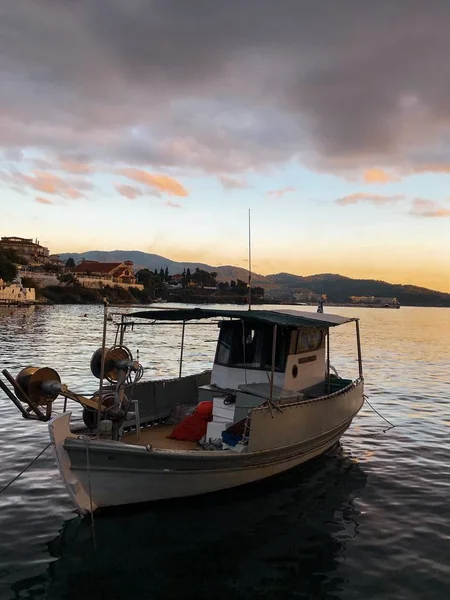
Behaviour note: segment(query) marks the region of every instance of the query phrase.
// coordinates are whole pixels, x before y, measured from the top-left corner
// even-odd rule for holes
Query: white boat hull
[[[325,417],[325,412],[317,415],[313,437],[304,434],[295,441],[289,436],[288,445],[239,454],[231,451],[208,451],[150,450],[143,447],[126,445],[120,442],[89,440],[71,433],[69,427],[70,413],[52,420],[49,425],[58,463],[62,477],[73,500],[82,513],[86,513],[101,507],[108,507],[203,494],[239,486],[267,478],[302,464],[324,453],[335,445],[350,425],[363,403],[363,382],[348,393],[336,398],[340,422],[331,424]],[[311,402],[304,415],[311,415]],[[329,413],[330,405],[328,400],[324,409]]]

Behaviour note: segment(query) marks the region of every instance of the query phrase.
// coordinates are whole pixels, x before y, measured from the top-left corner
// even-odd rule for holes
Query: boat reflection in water
[[[60,536],[49,544],[49,552],[56,560],[50,564],[45,579],[23,581],[15,585],[16,594],[37,584],[47,600],[152,598],[152,600],[175,598],[291,598],[334,598],[346,583],[340,568],[346,557],[346,545],[358,534],[358,511],[353,503],[366,484],[366,476],[359,465],[339,445],[328,454],[278,476],[245,487],[202,496],[131,507],[110,509],[95,517],[96,549],[93,542],[90,516],[80,517],[66,523]]]

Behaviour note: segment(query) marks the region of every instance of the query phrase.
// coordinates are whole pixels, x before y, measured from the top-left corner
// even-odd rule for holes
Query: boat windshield
[[[235,368],[257,369],[270,371],[272,367],[272,355],[273,327],[263,324],[250,324],[237,321],[221,322],[221,329],[218,341],[215,363],[219,365]],[[290,329],[283,327],[277,327],[277,333],[275,363],[275,371],[284,372],[288,353],[291,333]]]

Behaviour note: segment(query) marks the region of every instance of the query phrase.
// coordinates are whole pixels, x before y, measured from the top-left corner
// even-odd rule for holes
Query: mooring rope
[[[16,476],[5,486],[0,490],[0,494],[1,494],[15,482],[19,477],[27,471],[27,469],[31,467],[46,450],[50,447],[51,443],[50,441],[45,447],[21,472]]]
[[[364,394],[364,398],[366,402],[375,413],[387,423],[391,426],[389,428],[384,430],[384,432],[388,431],[391,428],[393,428],[397,426],[393,424],[378,411],[372,406],[368,399],[368,395]]]
[[[86,464],[88,476],[88,484],[90,505],[91,525],[94,548],[95,551],[97,549],[95,529],[93,508],[92,501],[92,492],[90,471],[89,448],[89,438],[83,436],[84,441],[86,449]]]

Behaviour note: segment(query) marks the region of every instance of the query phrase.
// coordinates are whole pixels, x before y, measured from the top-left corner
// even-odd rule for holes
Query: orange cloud
[[[336,200],[336,203],[343,206],[347,205],[354,204],[361,202],[368,202],[377,205],[381,205],[396,202],[403,199],[405,197],[402,195],[387,196],[375,194],[355,193]]]
[[[34,171],[32,175],[16,172],[10,174],[2,173],[1,178],[11,184],[19,186],[19,192],[21,186],[26,186],[43,193],[55,195],[72,199],[77,199],[83,197],[83,193],[77,188],[88,189],[92,187],[89,182],[80,180],[67,181],[51,173],[40,171]]]
[[[152,174],[146,171],[129,167],[131,168],[125,168],[118,170],[118,173],[129,179],[133,180],[167,194],[182,197],[188,196],[188,192],[180,182],[170,176],[158,174]]]
[[[266,195],[278,198],[279,198],[283,196],[288,193],[294,192],[296,188],[292,187],[288,187],[280,189],[268,191]]]
[[[169,200],[165,203],[166,205],[167,206],[171,208],[180,209],[182,209],[183,208],[181,204],[173,202]]]
[[[35,171],[33,175],[28,175],[22,174],[18,175],[18,178],[33,188],[39,191],[51,194],[56,194],[61,189],[67,187],[65,181],[56,175],[50,173]]]
[[[442,207],[438,202],[419,198],[416,198],[413,203],[411,210],[411,214],[422,217],[437,218],[441,218],[450,217],[450,209]]]
[[[125,197],[132,200],[143,194],[143,193],[140,189],[133,186],[128,185],[124,184],[114,184],[114,185],[116,189],[119,193],[120,194]]]
[[[42,197],[36,197],[36,202],[41,203],[39,204],[50,205],[54,203],[49,199]]]
[[[388,172],[386,170],[378,168],[369,169],[363,172],[363,179],[365,183],[372,184],[385,184],[390,182],[397,181],[400,179],[398,176]]]

